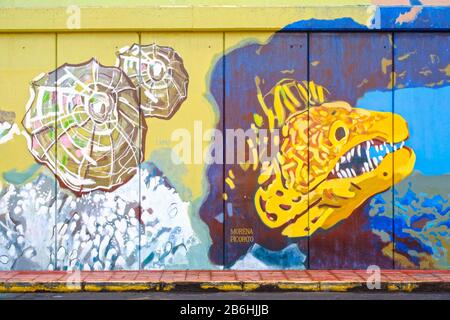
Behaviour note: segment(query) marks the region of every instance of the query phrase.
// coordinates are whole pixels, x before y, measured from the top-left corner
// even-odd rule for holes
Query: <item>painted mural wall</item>
[[[114,32],[0,33],[0,270],[84,270],[189,269],[315,269],[366,268],[371,265],[387,268],[449,269],[450,263],[450,152],[448,147],[450,100],[450,59],[449,8],[420,6],[398,7],[378,7],[360,16],[343,15],[339,18],[317,19],[308,15],[285,23],[278,31]]]

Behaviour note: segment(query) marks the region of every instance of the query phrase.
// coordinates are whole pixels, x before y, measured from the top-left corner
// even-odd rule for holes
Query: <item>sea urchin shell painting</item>
[[[136,173],[138,165],[142,160],[142,147],[140,143],[139,130],[145,135],[146,125],[140,116],[137,94],[134,85],[124,72],[116,67],[106,67],[93,60],[77,65],[66,64],[47,74],[44,74],[32,82],[31,94],[23,124],[28,134],[28,148],[37,161],[49,167],[57,176],[60,183],[77,194],[98,190],[110,191],[125,183]]]
[[[130,47],[126,47],[120,50],[118,56],[118,64],[141,91],[141,106],[144,116],[149,116],[167,119],[172,117],[187,97],[187,93],[189,78],[181,58],[175,50],[169,47],[156,45],[157,44],[145,45],[134,44]]]

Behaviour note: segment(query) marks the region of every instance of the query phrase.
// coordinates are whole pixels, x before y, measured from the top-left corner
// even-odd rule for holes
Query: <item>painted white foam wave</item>
[[[96,191],[78,198],[59,189],[56,202],[54,197],[55,181],[42,173],[33,181],[21,186],[8,185],[0,193],[0,270],[24,269],[31,270],[51,270],[55,269],[74,270],[98,270],[149,269],[187,268],[189,250],[198,243],[188,215],[189,203],[182,200],[177,192],[162,176],[154,175],[154,169],[144,169],[124,185],[111,193]],[[140,178],[141,192],[137,192]],[[141,196],[141,208],[139,208],[139,196]]]

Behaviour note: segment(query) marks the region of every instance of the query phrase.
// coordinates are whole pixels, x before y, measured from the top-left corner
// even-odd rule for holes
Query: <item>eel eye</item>
[[[338,127],[335,132],[335,137],[337,141],[339,141],[343,139],[346,135],[345,129],[342,127]]]
[[[349,131],[347,127],[344,123],[344,122],[339,120],[335,122],[334,122],[331,127],[330,129],[329,136],[330,141],[335,145],[341,145],[346,143],[348,137]]]

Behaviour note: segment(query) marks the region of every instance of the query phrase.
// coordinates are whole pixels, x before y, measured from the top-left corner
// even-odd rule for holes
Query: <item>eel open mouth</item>
[[[352,178],[375,170],[383,160],[386,155],[392,152],[394,152],[404,147],[405,142],[403,141],[393,144],[376,139],[372,139],[361,143],[351,149],[347,152],[339,159],[327,178],[328,180],[333,179]]]

